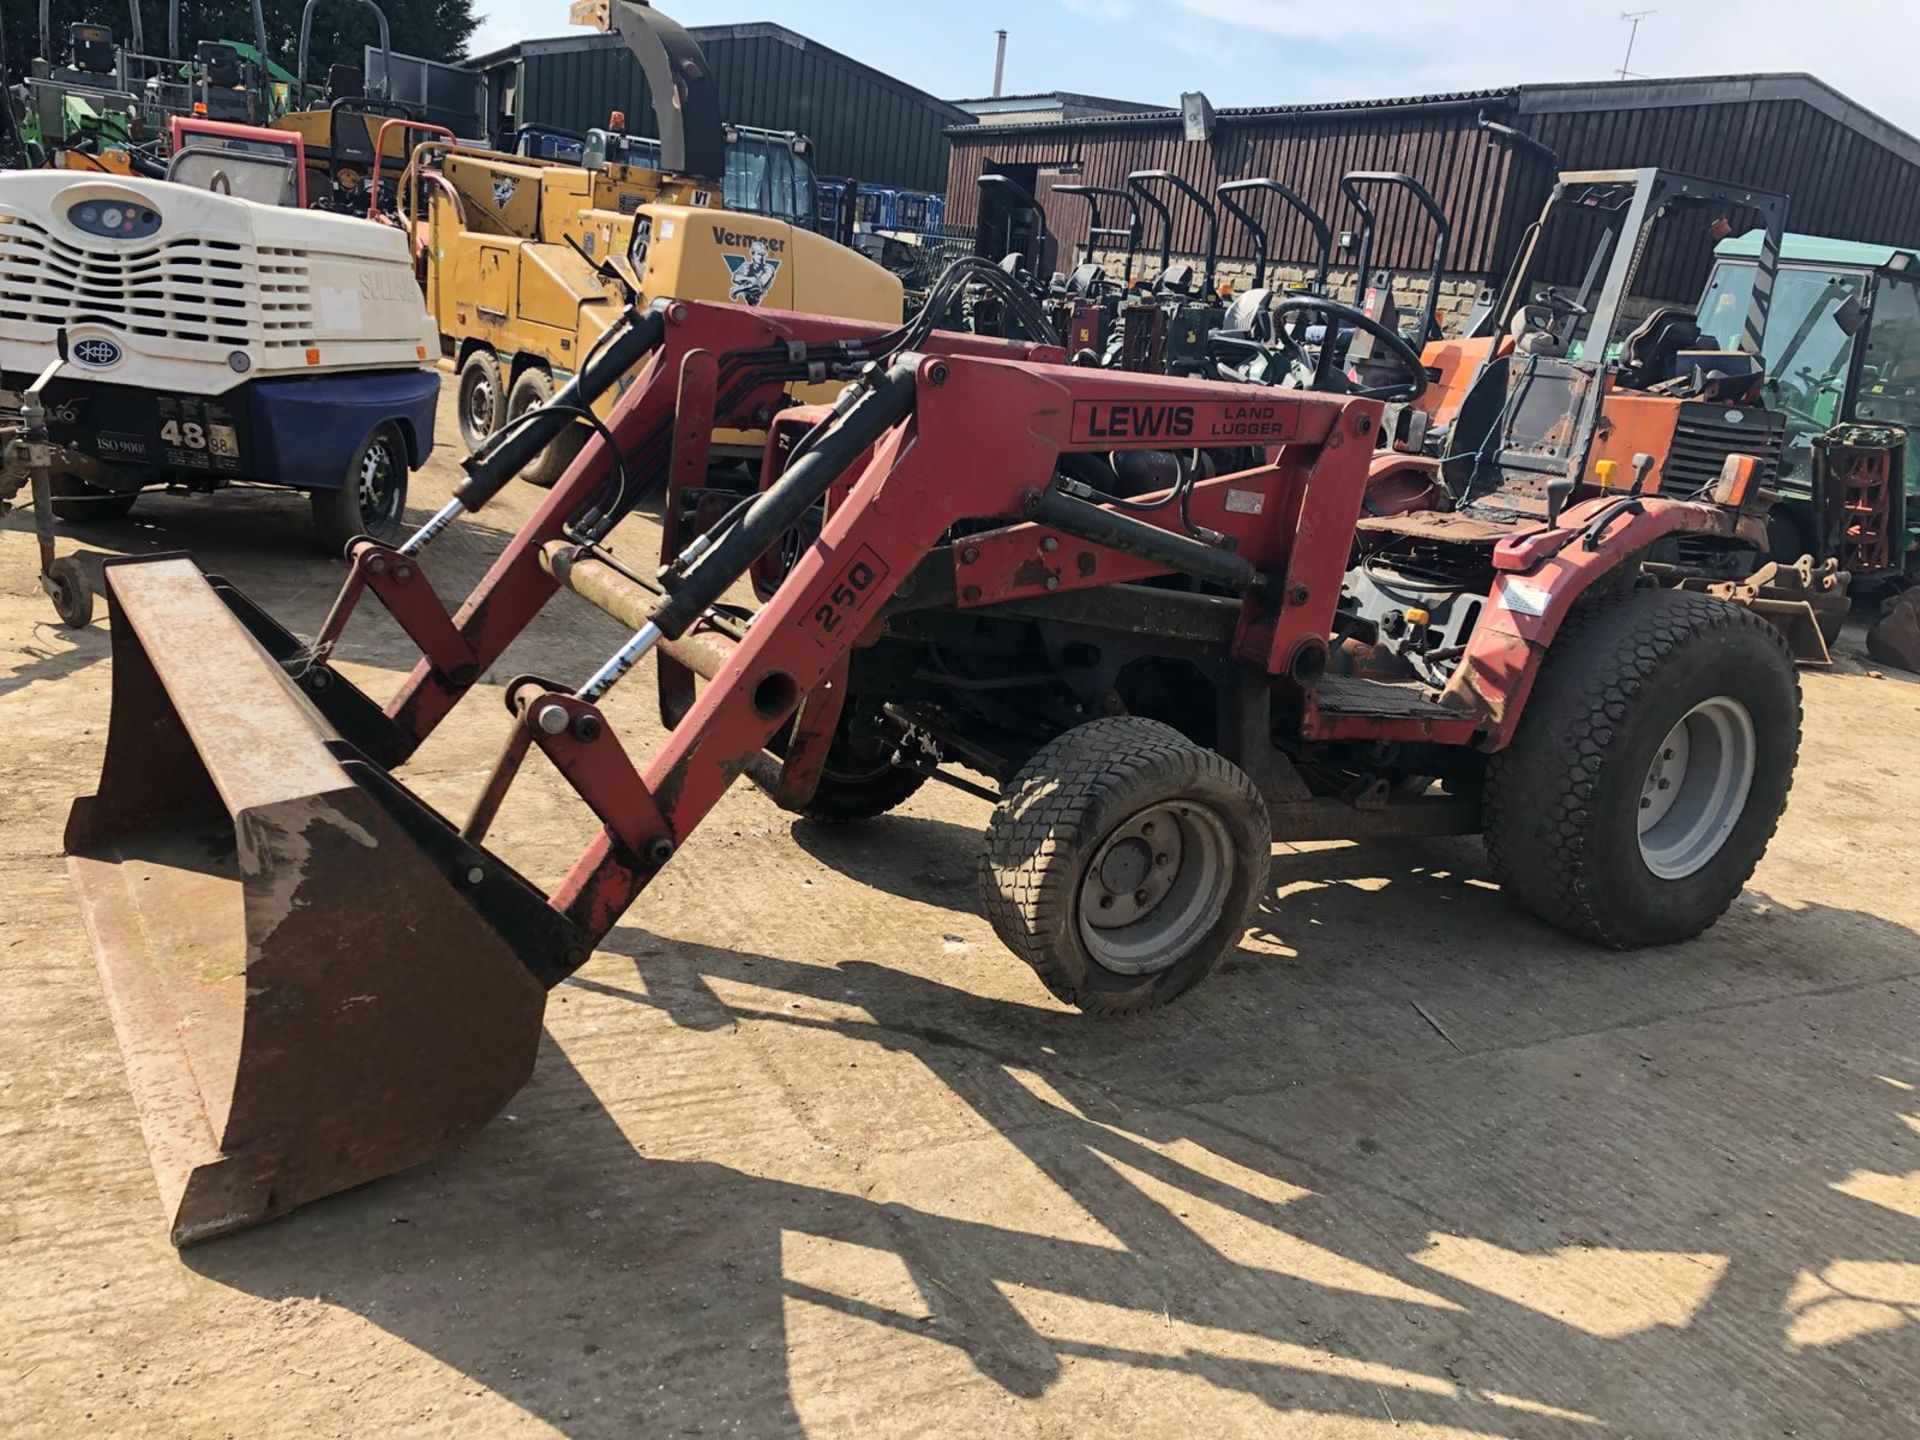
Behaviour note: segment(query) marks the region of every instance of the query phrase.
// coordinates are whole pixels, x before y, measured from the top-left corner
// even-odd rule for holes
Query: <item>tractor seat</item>
[[[1692,311],[1678,307],[1664,307],[1653,312],[1623,342],[1620,357],[1620,383],[1630,388],[1645,389],[1673,378],[1679,353],[1698,345],[1700,332]]]
[[[1194,269],[1190,264],[1176,263],[1169,266],[1155,279],[1153,287],[1156,296],[1185,297],[1192,293],[1195,279]]]
[[[230,46],[219,42],[203,41],[196,46],[196,59],[202,68],[208,84],[216,88],[237,88],[243,85],[242,63],[238,52]]]
[[[1088,298],[1106,287],[1105,271],[1099,266],[1088,262],[1077,267],[1068,278],[1066,284],[1066,294],[1076,298]]]
[[[329,67],[325,90],[326,101],[364,98],[366,93],[363,71],[357,67],[345,64],[335,64]],[[325,108],[323,102],[319,108]]]
[[[1273,338],[1273,323],[1271,313],[1273,293],[1269,288],[1252,289],[1235,296],[1225,311],[1219,330],[1262,343],[1270,342]]]

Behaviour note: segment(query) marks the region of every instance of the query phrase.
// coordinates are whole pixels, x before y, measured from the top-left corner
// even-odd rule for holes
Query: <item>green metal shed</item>
[[[818,174],[853,178],[864,183],[944,193],[948,168],[947,127],[972,121],[969,113],[778,25],[755,23],[691,28],[719,83],[722,115],[729,123],[801,132],[813,140]],[[465,62],[487,76],[497,130],[532,122],[576,130],[605,125],[611,111],[624,111],[630,134],[656,134],[648,90],[639,65],[617,35],[584,34],[523,42]]]

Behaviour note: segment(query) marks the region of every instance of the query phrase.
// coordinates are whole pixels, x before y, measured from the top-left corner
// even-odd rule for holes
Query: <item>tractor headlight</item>
[[[235,350],[229,354],[227,363],[232,371],[239,374],[244,374],[250,371],[252,363],[251,358],[248,353],[243,350]]]

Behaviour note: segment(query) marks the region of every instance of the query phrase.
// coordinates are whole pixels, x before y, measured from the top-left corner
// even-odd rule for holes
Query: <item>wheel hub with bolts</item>
[[[1183,802],[1143,809],[1110,831],[1089,864],[1080,892],[1081,937],[1102,965],[1123,974],[1152,974],[1170,965],[1214,923],[1230,883],[1232,847],[1225,826],[1209,807]]]
[[[495,399],[492,383],[483,373],[473,379],[469,393],[468,412],[471,427],[479,434],[487,434],[492,427]]]
[[[1705,867],[1724,846],[1745,809],[1757,762],[1756,730],[1748,710],[1738,701],[1723,695],[1700,703],[1677,723],[1656,750],[1643,782],[1638,811],[1638,837],[1642,860],[1654,875],[1665,880],[1681,880]]]
[[[388,518],[396,491],[393,482],[396,461],[387,438],[379,437],[367,450],[362,459],[357,478],[357,492],[362,515],[372,522]]]

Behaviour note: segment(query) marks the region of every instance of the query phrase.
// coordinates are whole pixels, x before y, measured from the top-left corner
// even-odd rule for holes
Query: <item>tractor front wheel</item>
[[[1052,994],[1096,1015],[1129,1015],[1164,1005],[1197,984],[1240,940],[1267,883],[1270,847],[1268,815],[1259,791],[1239,768],[1164,723],[1124,715],[1078,725],[1040,749],[1008,785],[989,825],[980,876],[985,912],[1003,942],[1031,965]]]
[[[1494,870],[1509,894],[1534,914],[1575,935],[1621,949],[1683,941],[1704,931],[1732,904],[1762,858],[1784,808],[1797,759],[1801,702],[1794,663],[1780,632],[1748,608],[1694,593],[1650,589],[1574,616],[1552,644],[1512,744],[1490,760],[1485,792],[1486,841]]]

